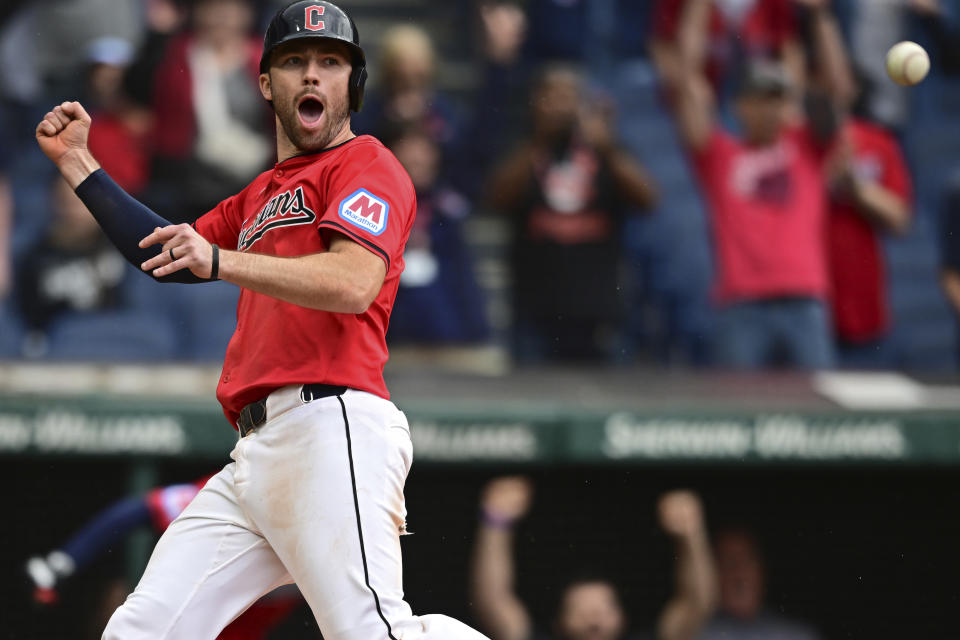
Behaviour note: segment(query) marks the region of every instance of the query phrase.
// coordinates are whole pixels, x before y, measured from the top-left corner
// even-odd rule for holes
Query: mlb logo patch
[[[375,196],[365,189],[359,189],[341,202],[339,208],[339,217],[373,235],[380,235],[386,228],[389,209],[388,203],[382,199]]]

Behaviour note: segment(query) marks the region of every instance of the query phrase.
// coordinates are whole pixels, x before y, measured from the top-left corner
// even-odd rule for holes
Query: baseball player
[[[404,485],[413,452],[407,419],[391,402],[381,373],[387,357],[384,335],[403,266],[403,250],[414,218],[415,198],[411,182],[395,158],[376,139],[351,133],[350,110],[360,109],[366,76],[365,58],[354,23],[342,9],[329,2],[301,0],[278,12],[267,27],[261,64],[260,90],[276,112],[278,163],[191,225],[171,225],[122,191],[99,166],[86,147],[90,118],[78,102],[65,102],[47,113],[36,129],[36,139],[126,258],[160,281],[203,282],[221,278],[242,287],[236,330],[228,347],[217,394],[226,415],[240,433],[230,464],[212,478],[160,539],[138,587],[108,622],[103,639],[210,639],[263,594],[294,581],[310,605],[325,640],[479,640],[485,637],[458,621],[439,615],[414,616],[403,598],[400,538],[405,526]]]

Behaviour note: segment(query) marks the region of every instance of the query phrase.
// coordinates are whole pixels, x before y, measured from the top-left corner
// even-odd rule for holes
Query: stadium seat
[[[18,114],[5,123],[20,128],[16,157],[7,167],[7,177],[11,186],[14,200],[15,212],[12,239],[12,252],[15,260],[19,260],[43,235],[52,216],[52,209],[50,197],[50,187],[56,175],[55,167],[45,157],[33,140],[32,131],[36,121],[43,116],[43,110],[37,111],[35,118],[30,107],[9,108]],[[30,131],[29,139],[24,138],[24,131]]]
[[[178,339],[170,322],[164,316],[135,311],[116,311],[99,313],[65,315],[52,326],[48,334],[48,350],[43,358],[56,361],[155,361],[172,359],[176,355]]]
[[[215,362],[222,361],[228,342],[236,325],[236,308],[239,295],[239,288],[224,282],[191,285],[171,284],[159,284],[139,273],[131,267],[131,273],[125,283],[125,296],[130,305],[138,311],[163,317],[168,321],[178,337],[178,347],[173,357],[177,359]]]
[[[19,356],[23,332],[21,324],[12,309],[10,304],[4,301],[0,301],[0,358],[13,358]]]
[[[217,282],[200,285],[175,285],[178,290],[179,300],[182,304],[178,309],[176,315],[178,331],[182,328],[183,344],[179,357],[196,361],[222,362],[229,341],[236,327],[236,311],[240,288],[225,282]]]
[[[634,60],[622,65],[613,90],[621,115],[620,132],[625,145],[639,157],[658,185],[661,200],[657,208],[647,215],[633,218],[628,224],[626,232],[627,256],[637,289],[632,296],[629,314],[632,333],[663,362],[704,363],[712,320],[709,291],[712,274],[712,260],[706,215],[684,151],[680,145],[672,119],[660,100],[653,70],[646,60]]]

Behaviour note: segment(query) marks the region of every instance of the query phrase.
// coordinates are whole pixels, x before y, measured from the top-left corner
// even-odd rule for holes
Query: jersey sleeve
[[[371,145],[367,147],[358,147],[348,161],[336,170],[330,182],[330,195],[325,201],[329,204],[317,223],[320,233],[337,232],[357,242],[383,259],[388,269],[401,256],[412,224],[416,207],[414,191],[407,174],[397,160],[385,148]]]
[[[237,194],[221,202],[213,209],[196,220],[193,225],[197,232],[209,242],[227,249],[236,249],[241,221],[238,201],[241,194]]]

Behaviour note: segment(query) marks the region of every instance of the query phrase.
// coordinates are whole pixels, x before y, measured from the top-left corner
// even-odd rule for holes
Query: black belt
[[[266,397],[246,405],[242,410],[237,422],[237,426],[241,437],[244,437],[258,428],[267,421],[267,401]],[[300,391],[301,399],[304,403],[323,398],[342,395],[348,387],[323,384],[305,384]]]

